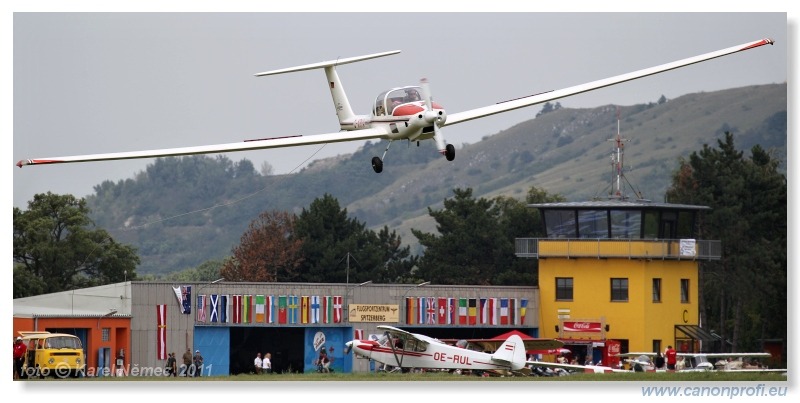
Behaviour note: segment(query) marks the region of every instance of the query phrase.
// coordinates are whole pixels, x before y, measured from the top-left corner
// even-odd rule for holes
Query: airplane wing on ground
[[[468,344],[467,348],[473,350],[487,352],[495,352],[507,340],[487,339],[467,339]],[[539,339],[523,340],[524,347],[526,351],[533,350],[552,350],[560,348],[565,344],[557,339]],[[448,344],[455,344],[457,340],[452,339],[442,340]]]
[[[553,91],[549,91],[538,94],[498,103],[494,105],[478,108],[462,112],[448,114],[444,127],[492,115],[517,109],[558,99],[652,75],[660,73],[723,56],[774,43],[772,39],[766,38],[760,40],[692,57],[669,63],[587,83]]]
[[[375,127],[367,129],[305,136],[297,135],[244,141],[224,144],[163,149],[156,149],[144,151],[112,153],[40,158],[21,160],[15,165],[20,166],[65,163],[132,159],[219,153],[311,145],[329,143],[354,141],[381,138],[386,138],[388,128],[384,127]]]
[[[572,371],[576,371],[588,373],[630,373],[631,371],[604,366],[587,365],[567,364],[549,362],[535,361],[527,361],[526,366],[541,367],[560,368]]]

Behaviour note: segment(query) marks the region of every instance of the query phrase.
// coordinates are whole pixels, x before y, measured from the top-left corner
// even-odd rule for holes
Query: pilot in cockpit
[[[406,95],[404,99],[404,102],[413,102],[418,101],[421,99],[419,94],[417,90],[415,89],[408,89],[405,91]]]

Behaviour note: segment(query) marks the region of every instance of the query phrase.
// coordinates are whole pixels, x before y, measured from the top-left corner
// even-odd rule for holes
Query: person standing
[[[168,354],[168,358],[166,364],[166,370],[165,372],[167,377],[173,376],[173,377],[177,375],[177,367],[175,354],[176,353],[172,352]]]
[[[272,373],[271,362],[271,353],[267,352],[264,357],[262,361],[262,372],[268,374]]]
[[[663,356],[660,351],[656,353],[655,362],[654,362],[656,370],[660,370],[664,369],[665,361],[664,357]]]
[[[255,374],[261,374],[262,372],[263,358],[262,360],[261,354],[259,351],[254,361]]]
[[[190,348],[187,348],[185,352],[182,357],[183,363],[182,367],[181,368],[181,376],[186,376],[186,377],[190,376],[189,373],[191,366],[192,368],[192,363],[193,359],[192,354]]]
[[[13,379],[15,380],[20,379],[20,377],[27,348],[21,337],[16,337],[13,347]]]
[[[668,370],[673,370],[673,372],[676,368],[677,358],[677,353],[670,344],[665,351],[665,358]]]
[[[195,352],[194,361],[194,377],[198,377],[202,376],[203,364],[203,358],[200,352],[200,350],[196,350]]]

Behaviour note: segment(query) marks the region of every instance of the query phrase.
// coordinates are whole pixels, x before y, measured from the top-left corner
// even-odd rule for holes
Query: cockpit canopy
[[[395,88],[382,92],[376,99],[373,111],[374,116],[382,116],[391,115],[395,107],[406,103],[423,101],[422,95],[423,93],[421,87],[415,86],[406,86],[408,87]]]

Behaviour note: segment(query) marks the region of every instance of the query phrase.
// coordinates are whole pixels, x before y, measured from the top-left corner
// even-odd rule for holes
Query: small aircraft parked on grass
[[[767,38],[632,72],[557,90],[547,91],[461,112],[448,114],[442,105],[434,102],[427,80],[423,78],[418,86],[395,87],[382,92],[376,97],[370,114],[358,115],[354,113],[336,70],[340,65],[397,54],[398,50],[340,59],[257,73],[257,77],[316,69],[324,69],[341,131],[307,136],[293,135],[250,140],[224,144],[140,151],[24,159],[17,162],[17,166],[160,157],[218,153],[320,144],[375,139],[389,140],[382,157],[373,157],[371,163],[376,174],[382,172],[384,159],[393,141],[402,140],[418,143],[422,140],[433,139],[439,152],[451,162],[455,157],[455,147],[445,141],[441,128],[578,94],[641,78],[774,43],[772,39]],[[301,114],[292,118],[302,120]]]
[[[761,365],[757,360],[770,358],[771,354],[765,352],[761,353],[677,353],[677,360],[675,372],[733,371],[750,372],[771,372],[786,373],[788,369],[770,369]],[[667,372],[666,367],[662,369],[656,369],[651,359],[657,354],[650,352],[631,352],[617,355],[630,364],[632,370],[638,364],[644,372]]]
[[[427,336],[413,333],[387,325],[380,325],[376,328],[385,332],[379,340],[353,340],[346,343],[345,355],[351,351],[356,355],[373,360],[386,365],[405,370],[416,369],[484,371],[500,375],[529,375],[531,371],[527,360],[525,342],[517,335],[512,335],[497,345],[485,346],[491,349],[491,353],[445,343],[441,340]],[[540,346],[559,347],[563,343],[553,339],[540,339]]]

